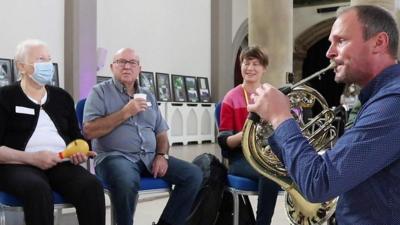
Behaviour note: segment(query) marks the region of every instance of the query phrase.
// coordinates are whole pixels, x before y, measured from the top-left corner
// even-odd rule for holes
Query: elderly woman
[[[102,186],[95,177],[82,167],[78,165],[87,160],[87,156],[80,153],[73,155],[70,161],[65,162],[59,158],[58,153],[64,149],[69,142],[81,137],[75,113],[73,98],[61,88],[45,85],[50,82],[54,73],[50,55],[46,44],[38,40],[27,40],[18,45],[15,58],[18,70],[21,76],[21,81],[9,86],[0,88],[0,190],[8,192],[22,199],[26,225],[53,225],[53,207],[52,190],[56,191],[75,206],[80,225],[105,225],[105,208],[104,195]]]
[[[243,133],[242,130],[248,114],[247,105],[252,103],[252,98],[250,97],[261,84],[261,79],[263,74],[266,70],[268,63],[268,56],[258,47],[252,47],[242,51],[240,56],[241,68],[241,72],[243,79],[243,83],[230,90],[225,96],[223,100],[221,109],[218,142],[229,161],[229,173],[232,174],[258,180],[259,184],[257,215],[256,221],[257,225],[263,225],[270,224],[274,212],[279,186],[273,182],[259,174],[257,171],[252,168],[243,155],[241,142]]]

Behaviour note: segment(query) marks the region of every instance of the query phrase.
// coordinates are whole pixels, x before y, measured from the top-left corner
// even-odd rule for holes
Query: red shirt
[[[247,104],[245,99],[244,90],[241,85],[239,85],[229,91],[225,96],[222,103],[220,117],[220,124],[219,131],[231,131],[238,132],[242,131],[245,122],[248,115]]]

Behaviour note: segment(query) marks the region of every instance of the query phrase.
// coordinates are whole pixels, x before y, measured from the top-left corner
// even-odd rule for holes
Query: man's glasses
[[[117,64],[118,66],[123,68],[124,67],[128,64],[129,64],[129,66],[133,67],[137,67],[139,65],[139,61],[135,60],[131,60],[117,59],[119,60],[115,60],[113,63]]]

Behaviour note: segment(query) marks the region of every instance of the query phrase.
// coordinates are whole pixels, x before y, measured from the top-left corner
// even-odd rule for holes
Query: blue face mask
[[[41,63],[34,63],[34,71],[32,75],[32,79],[37,83],[42,86],[43,86],[46,84],[51,84],[52,78],[53,80],[54,71],[54,67],[52,63],[48,62],[45,62]]]

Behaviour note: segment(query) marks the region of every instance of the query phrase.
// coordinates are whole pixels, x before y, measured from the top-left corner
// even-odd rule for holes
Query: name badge
[[[15,111],[17,113],[23,114],[34,115],[35,113],[34,109],[20,106],[16,106]]]

